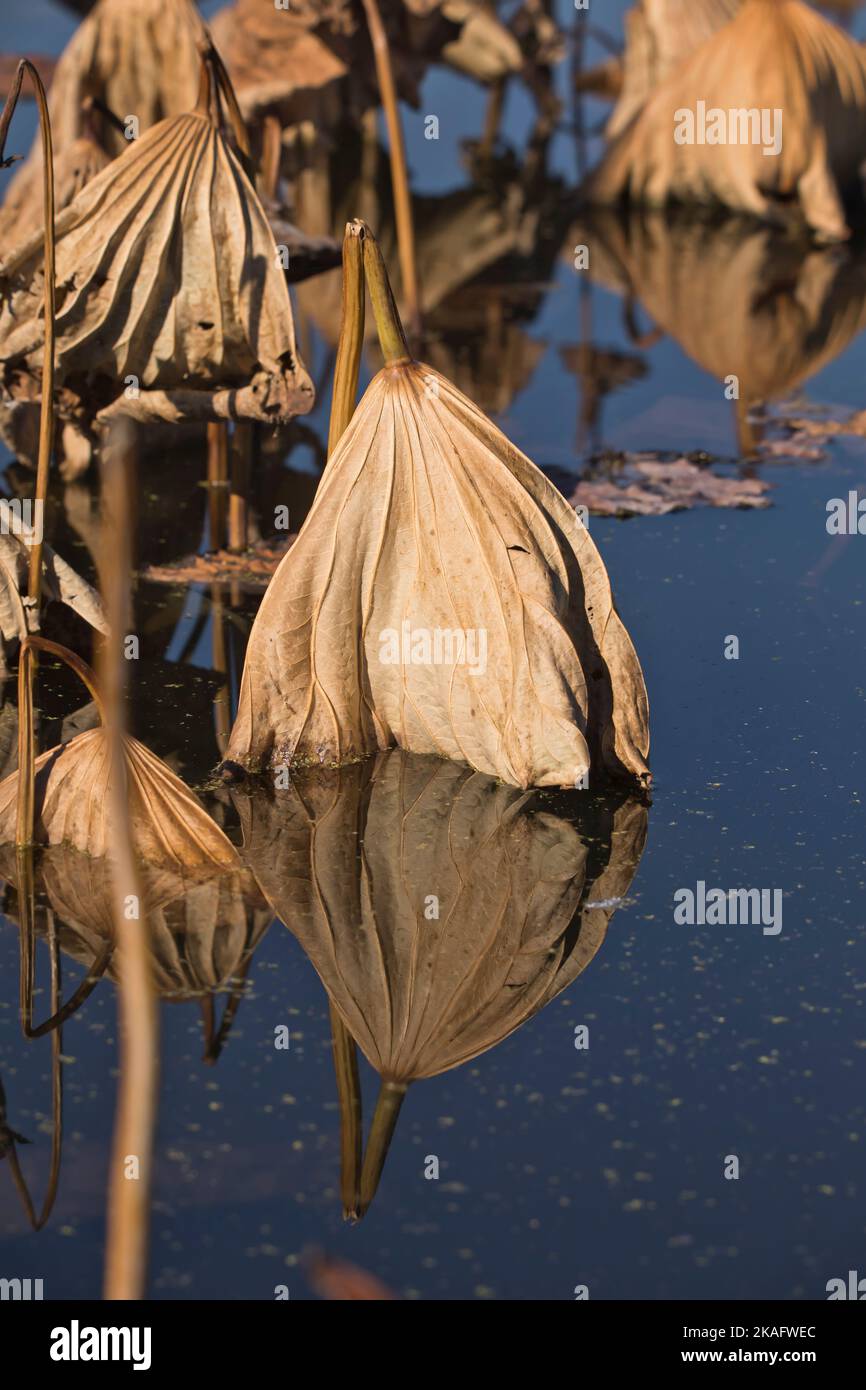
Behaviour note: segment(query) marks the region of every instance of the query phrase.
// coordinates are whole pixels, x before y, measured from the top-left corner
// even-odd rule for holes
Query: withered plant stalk
[[[413,336],[421,337],[421,316],[411,199],[401,118],[388,41],[377,0],[363,0],[375,61],[378,83],[389,136],[391,174],[403,294],[407,319]]]
[[[38,605],[41,590],[42,530],[40,512],[44,512],[53,444],[54,428],[55,328],[55,204],[52,133],[45,89],[37,69],[25,58],[18,65],[15,83],[0,116],[0,167],[4,163],[6,136],[19,99],[25,72],[29,75],[36,93],[42,142],[43,164],[44,266],[44,345],[41,396],[39,445],[35,496],[38,540],[31,546],[28,589],[29,598]]]
[[[249,545],[249,495],[255,439],[255,425],[247,421],[236,422],[232,441],[228,531],[228,549],[235,553],[243,553]]]
[[[228,490],[228,424],[223,421],[209,421],[207,427],[207,460],[209,529],[210,549],[221,550],[226,544],[226,517]]]
[[[106,538],[101,568],[102,586],[110,632],[102,653],[102,676],[111,771],[109,794],[113,837],[112,872],[114,930],[117,939],[120,1079],[109,1184],[104,1295],[107,1300],[135,1300],[143,1298],[146,1280],[152,1159],[157,1099],[159,1033],[156,995],[152,973],[147,915],[135,849],[127,792],[127,762],[124,748],[126,673],[122,641],[130,626],[131,527],[131,447],[126,431],[116,429],[103,456],[103,501]],[[137,1172],[128,1172],[129,1161],[137,1161]]]

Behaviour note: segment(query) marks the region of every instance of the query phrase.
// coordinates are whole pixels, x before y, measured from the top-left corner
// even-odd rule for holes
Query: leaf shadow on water
[[[243,855],[265,897],[309,957],[329,997],[342,1128],[342,1187],[344,1216],[359,1220],[374,1198],[408,1084],[462,1065],[505,1040],[584,972],[602,946],[610,919],[629,888],[645,846],[648,812],[644,800],[623,794],[609,798],[560,797],[566,815],[550,814],[543,801],[463,766],[393,750],[351,767],[298,775],[286,791],[235,794],[244,836]],[[355,1043],[382,1079],[363,1157],[360,1090]]]

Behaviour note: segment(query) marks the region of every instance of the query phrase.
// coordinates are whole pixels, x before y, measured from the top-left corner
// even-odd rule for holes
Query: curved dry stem
[[[41,651],[58,657],[78,675],[95,701],[101,722],[105,722],[103,705],[93,670],[70,649],[39,636],[30,635],[22,642],[19,658],[18,687],[19,715],[18,740],[18,759],[19,765],[16,834],[16,845],[20,848],[33,845],[35,834],[35,740],[33,704],[35,652]]]
[[[402,282],[407,317],[413,337],[421,336],[421,316],[411,199],[402,126],[388,40],[376,0],[362,0],[372,43],[379,88],[389,136],[391,174]]]

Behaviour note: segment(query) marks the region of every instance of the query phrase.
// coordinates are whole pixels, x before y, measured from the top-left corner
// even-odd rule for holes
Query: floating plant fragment
[[[665,460],[655,456],[627,455],[614,480],[590,477],[579,482],[571,498],[573,505],[586,507],[590,513],[606,516],[662,515],[699,506],[726,508],[763,508],[770,505],[767,495],[769,484],[757,479],[719,476],[709,468],[703,468],[684,458]]]
[[[247,768],[273,764],[341,764],[391,746],[455,759],[516,786],[581,784],[592,761],[594,772],[648,780],[648,708],[643,678],[631,641],[615,609],[606,570],[590,535],[555,486],[447,379],[408,355],[375,241],[364,242],[368,279],[386,359],[330,457],[312,509],[265,595],[250,635],[236,721],[225,757]],[[346,234],[366,237],[361,223]]]
[[[839,241],[850,235],[842,200],[860,190],[859,172],[866,146],[866,51],[833,23],[799,0],[746,0],[733,19],[698,48],[660,87],[616,138],[584,188],[589,201],[611,203],[626,200],[658,207],[670,203],[719,203],[769,221],[784,221],[790,200],[798,203],[804,221],[822,240]]]
[[[57,219],[57,380],[104,410],[103,419],[117,413],[143,420],[246,418],[279,422],[311,409],[313,388],[297,355],[290,301],[279,254],[261,203],[227,138],[210,119],[215,63],[206,60],[199,104],[189,113],[160,122],[92,180]],[[3,257],[0,273],[11,289],[0,311],[0,357],[12,395],[18,390],[17,379],[37,372],[43,336],[41,239],[34,236]]]

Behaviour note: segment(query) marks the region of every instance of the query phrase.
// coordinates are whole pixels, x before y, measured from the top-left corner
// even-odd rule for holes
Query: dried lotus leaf
[[[277,111],[286,126],[310,120],[320,129],[336,124],[343,109],[341,85],[350,72],[347,54],[338,52],[313,30],[319,18],[313,7],[293,4],[289,11],[275,9],[271,4],[263,6],[254,0],[241,0],[217,13],[210,27],[214,41],[223,55],[245,119],[256,119],[264,113]]]
[[[183,113],[195,105],[199,81],[199,45],[207,41],[207,30],[192,0],[100,0],[78,28],[57,63],[48,96],[55,155],[65,152],[84,132],[87,104],[94,99],[104,105],[120,123],[134,115],[143,134],[163,118]],[[126,149],[129,142],[110,120],[99,122],[99,142],[107,155],[116,156]],[[41,168],[41,150],[37,138],[25,169],[28,173],[34,164]]]
[[[769,221],[783,220],[787,203],[795,199],[809,228],[826,240],[842,240],[850,235],[843,203],[845,196],[859,189],[859,170],[866,145],[866,51],[843,31],[799,0],[746,0],[733,20],[709,39],[654,94],[627,128],[617,137],[584,188],[589,200],[606,204],[626,199],[659,207],[671,202],[718,203]],[[697,128],[693,143],[678,143],[674,135],[684,128],[682,112],[691,112],[697,126],[701,111],[723,113],[726,123],[739,112],[769,113],[773,120],[766,136],[743,143],[741,137],[723,144],[699,140]]]
[[[72,377],[109,390],[125,413],[174,419],[220,414],[279,421],[307,411],[313,402],[312,384],[297,356],[290,299],[271,230],[259,200],[231,147],[203,112],[197,110],[159,123],[96,177],[57,218],[57,367],[59,381]],[[41,233],[5,256],[0,272],[15,288],[0,312],[0,361],[36,373],[42,355]],[[130,378],[141,388],[139,398],[121,390]]]
[[[11,187],[0,211],[0,245],[16,245],[41,232],[43,224],[43,191],[41,157],[39,162],[30,161]],[[55,191],[55,208],[58,213],[68,206],[93,177],[104,169],[110,161],[109,157],[90,136],[82,136],[54,157]]]
[[[286,763],[341,764],[391,746],[457,760],[516,786],[575,785],[594,763],[594,772],[646,779],[649,735],[646,691],[634,649],[614,606],[607,574],[593,541],[561,494],[464,395],[430,367],[408,362],[383,368],[371,384],[329,461],[307,521],[274,577],[258,612],[249,641],[236,721],[226,757],[246,767]],[[427,634],[427,659],[404,647],[405,632]]]
[[[164,763],[133,737],[125,739],[127,792],[134,847],[144,865],[160,865],[173,873],[191,876],[212,874],[216,868],[237,868],[237,852],[191,792]],[[110,750],[105,730],[100,728],[81,733],[69,742],[46,752],[35,760],[35,843],[50,846],[67,845],[94,859],[110,857],[112,837],[109,815]],[[0,844],[15,844],[18,785],[17,771],[0,783]]]
[[[623,130],[656,90],[697,48],[733,18],[744,0],[639,0],[625,16],[626,44],[623,62],[623,85],[619,99],[606,128],[607,137],[613,138]]]

